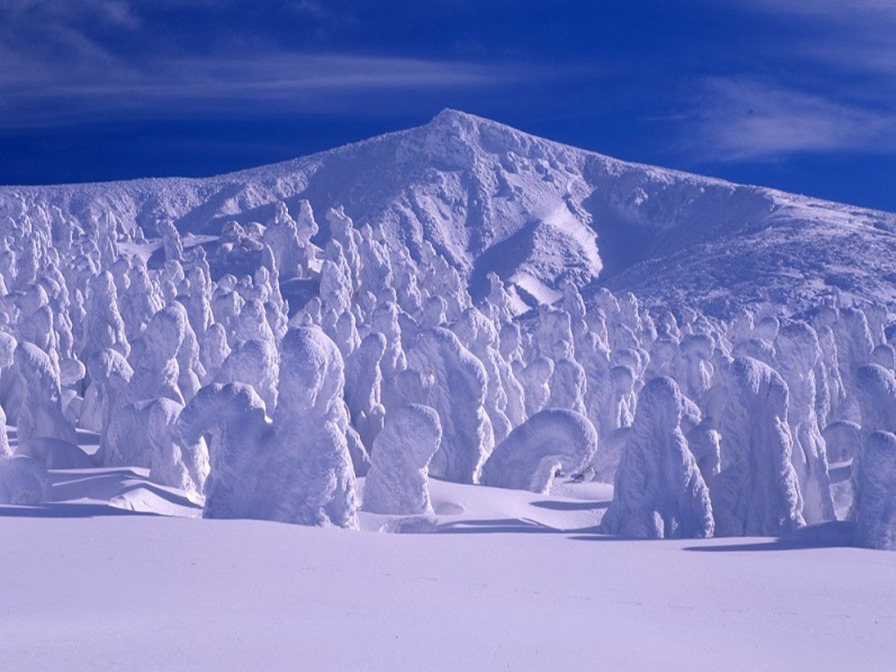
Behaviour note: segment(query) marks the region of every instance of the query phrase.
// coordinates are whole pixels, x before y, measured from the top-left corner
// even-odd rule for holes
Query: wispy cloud
[[[38,127],[80,121],[100,121],[124,118],[161,118],[198,113],[211,116],[264,109],[267,114],[298,112],[355,111],[371,108],[370,101],[396,92],[453,90],[508,85],[533,72],[501,65],[375,54],[298,50],[294,45],[256,44],[244,34],[245,43],[204,48],[147,39],[140,10],[146,6],[135,0],[4,0],[0,5],[0,114],[0,128]],[[279,10],[328,27],[340,22],[321,3],[303,0],[278,4]],[[166,7],[179,6],[211,12],[233,1],[171,0]]]
[[[890,152],[896,148],[896,120],[888,110],[837,101],[827,97],[755,79],[730,79],[716,78],[705,81],[696,111],[689,125],[693,132],[688,142],[690,150],[705,161],[741,161],[774,160],[793,153],[838,151]]]
[[[896,25],[896,3],[890,0],[734,0],[729,7],[745,13],[743,22],[761,26],[743,49],[747,56],[722,75],[696,78],[695,92],[686,103],[687,112],[680,125],[688,150],[702,161],[743,162],[781,160],[795,154],[850,152],[855,153],[882,153],[896,151]]]
[[[851,0],[847,3],[840,0],[734,0],[744,7],[780,14],[784,13],[810,15],[829,17],[839,20],[845,19],[849,20],[860,19],[869,13],[878,13],[885,16],[896,16],[896,8],[891,0]]]
[[[841,73],[864,78],[879,78],[888,85],[886,89],[878,91],[866,90],[870,97],[878,97],[882,94],[887,95],[892,99],[896,99],[896,93],[893,88],[896,80],[896,45],[891,37],[896,34],[896,22],[888,39],[875,40],[870,34],[854,40],[824,43],[816,40],[799,40],[792,45],[791,52],[793,58],[812,61],[824,67],[829,68],[831,73]]]
[[[144,68],[115,62],[101,69],[83,68],[64,77],[55,67],[47,65],[0,74],[0,127],[35,126],[81,120],[112,118],[122,114],[165,117],[168,113],[183,114],[202,110],[211,116],[265,106],[268,113],[299,111],[344,111],[364,104],[367,97],[398,91],[420,91],[480,87],[501,83],[506,85],[519,75],[504,67],[363,55],[272,53],[243,58],[211,58],[185,57],[157,58]]]
[[[741,8],[784,21],[791,27],[792,37],[775,45],[776,50],[794,59],[821,63],[840,72],[849,71],[855,74],[881,75],[896,77],[896,3],[892,0],[851,0],[847,2],[840,0],[735,0]]]

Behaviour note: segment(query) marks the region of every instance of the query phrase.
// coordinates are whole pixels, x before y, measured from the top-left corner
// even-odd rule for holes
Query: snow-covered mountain
[[[688,303],[718,316],[733,316],[743,305],[768,302],[796,311],[818,301],[822,296],[840,293],[862,300],[885,302],[896,299],[896,276],[891,261],[896,250],[896,215],[874,211],[622,161],[531,136],[498,123],[446,109],[425,126],[386,135],[300,159],[206,179],[149,179],[103,184],[0,188],[0,216],[11,211],[10,201],[21,199],[29,206],[58,207],[63,215],[82,221],[112,216],[120,227],[140,227],[147,237],[155,236],[159,219],[173,219],[181,233],[217,236],[227,222],[268,222],[278,201],[293,209],[304,198],[319,212],[341,205],[359,228],[368,223],[388,240],[403,243],[418,260],[422,241],[428,241],[465,276],[475,300],[487,292],[486,273],[494,271],[528,304],[553,299],[564,277],[582,286],[592,281],[615,291],[631,290],[646,301]],[[324,243],[329,235],[324,222],[314,242]]]
[[[845,523],[840,537],[871,548],[896,548],[896,298],[891,260],[896,249],[896,216],[619,161],[543,140],[449,109],[424,126],[289,162],[212,178],[0,189],[0,421],[0,454],[0,504],[58,501],[49,470],[141,469],[140,495],[106,489],[99,500],[182,514],[200,507],[206,518],[253,518],[314,526],[437,529],[441,521],[430,493],[430,474],[458,486],[526,490],[547,497],[558,487],[589,498],[595,486],[612,490],[611,502],[588,522],[598,533],[639,538],[784,535],[814,524]]]

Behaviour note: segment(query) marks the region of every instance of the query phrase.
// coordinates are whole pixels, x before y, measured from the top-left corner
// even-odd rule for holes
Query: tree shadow
[[[855,523],[840,521],[830,521],[825,523],[809,526],[777,539],[764,539],[752,541],[745,541],[735,537],[729,537],[732,543],[694,546],[688,546],[681,549],[686,551],[710,553],[800,550],[823,548],[848,547],[853,546],[855,531]],[[599,528],[595,527],[589,530],[579,530],[569,539],[579,541],[622,542],[643,542],[656,543],[682,541],[682,539],[637,539],[599,533]],[[716,542],[722,539],[716,537]]]
[[[684,547],[683,550],[696,552],[713,553],[771,551],[788,551],[824,548],[847,547],[853,546],[855,531],[855,524],[847,521],[830,521],[825,523],[809,526],[777,539],[766,540],[751,542],[743,542],[721,545]]]
[[[436,526],[433,532],[444,534],[493,534],[498,533],[547,534],[584,534],[597,531],[596,527],[583,528],[571,530],[551,527],[528,519],[505,518],[501,519],[467,520],[446,523]]]
[[[157,516],[157,514],[146,512],[141,512],[119,508],[100,503],[57,502],[30,506],[18,505],[0,505],[0,517],[43,518],[84,518],[118,516]]]
[[[599,510],[606,509],[610,506],[610,501],[588,501],[574,502],[552,501],[535,501],[530,503],[531,506],[544,509],[558,511],[576,511]]]
[[[92,481],[115,480],[122,482],[126,480],[146,480],[147,475],[129,467],[112,467],[108,468],[92,467],[93,468],[48,469],[51,482],[54,486],[82,483],[87,483]]]
[[[653,543],[659,543],[673,541],[675,539],[656,539],[634,538],[627,538],[600,532],[598,525],[594,527],[580,530],[576,530],[577,534],[569,537],[570,540],[578,541],[599,542]]]

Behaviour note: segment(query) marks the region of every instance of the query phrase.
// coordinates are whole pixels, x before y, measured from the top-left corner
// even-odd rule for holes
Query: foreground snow
[[[220,521],[131,514],[103,503],[104,496],[121,506],[121,492],[140,492],[141,471],[96,470],[53,472],[55,495],[74,499],[40,507],[0,508],[0,574],[5,578],[0,600],[0,657],[6,670],[326,670],[490,670],[495,669],[736,670],[779,669],[889,669],[896,654],[896,555],[857,549],[819,546],[823,541],[784,544],[763,538],[647,542],[618,541],[593,532],[612,492],[601,484],[557,484],[555,496],[432,481],[433,516],[408,519],[363,514],[362,527],[427,530],[428,534],[361,533],[245,520]],[[143,504],[171,514],[177,492],[162,489]]]

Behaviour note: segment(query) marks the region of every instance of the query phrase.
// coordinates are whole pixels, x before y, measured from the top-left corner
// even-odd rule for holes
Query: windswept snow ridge
[[[357,528],[360,510],[415,517],[432,513],[428,478],[548,492],[559,478],[616,483],[615,495],[602,525],[603,532],[639,537],[779,534],[841,516],[854,516],[862,545],[892,548],[892,432],[896,431],[896,329],[894,325],[896,216],[624,162],[545,141],[486,120],[446,109],[428,125],[293,161],[203,180],[171,179],[88,185],[0,188],[0,406],[17,432],[18,457],[0,440],[0,487],[6,499],[30,501],[47,496],[41,469],[85,465],[148,468],[152,480],[204,502],[205,517],[266,519],[310,525]],[[76,446],[82,429],[99,433],[99,449],[90,457]]]

